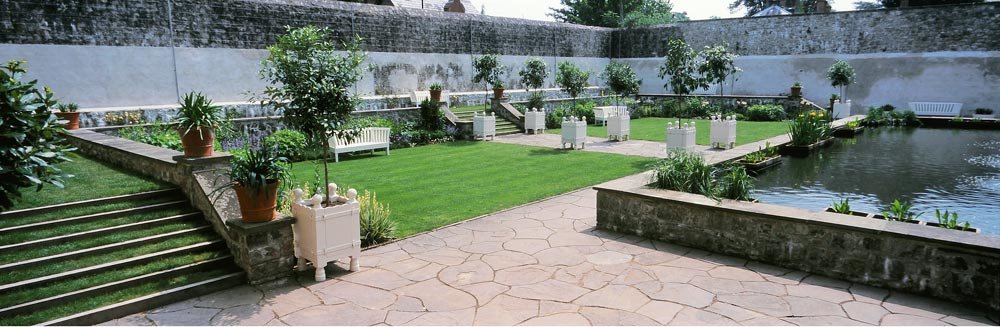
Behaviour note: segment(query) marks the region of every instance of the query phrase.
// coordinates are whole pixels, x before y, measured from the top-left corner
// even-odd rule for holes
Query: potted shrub
[[[499,99],[502,98],[502,91],[503,87],[502,76],[506,67],[500,63],[500,57],[496,54],[485,54],[482,56],[473,58],[472,64],[475,71],[476,72],[472,79],[472,83],[483,83],[488,87],[493,86],[495,98]],[[498,93],[496,90],[499,83],[501,91]],[[485,103],[489,103],[488,99]]]
[[[873,215],[872,218],[881,219],[892,221],[897,221],[916,224],[923,224],[923,222],[917,219],[924,213],[920,213],[912,211],[912,204],[895,199],[890,205],[886,211],[883,211],[881,215],[877,214]]]
[[[796,82],[791,87],[790,92],[791,90],[791,97],[795,97],[797,98],[802,96],[801,89],[802,91],[802,87],[800,82]]]
[[[993,118],[994,111],[992,109],[986,108],[976,108],[974,114],[974,118],[984,119],[987,118]]]
[[[205,157],[213,155],[214,129],[222,122],[221,109],[213,104],[207,97],[200,93],[190,92],[183,97],[175,122],[179,132],[186,157]]]
[[[74,130],[79,129],[79,118],[78,105],[74,103],[60,103],[55,107],[59,110],[54,114],[61,119],[59,120],[64,120],[68,121],[66,125],[66,130]]]
[[[430,85],[429,89],[431,101],[436,102],[440,102],[443,87],[442,84],[438,83],[434,83]]]
[[[860,120],[852,120],[847,122],[844,126],[833,131],[833,136],[840,137],[852,138],[859,134],[863,133],[864,129],[862,125]]]
[[[781,157],[777,148],[773,146],[768,142],[765,146],[757,151],[744,156],[739,162],[741,164],[745,167],[747,171],[753,174],[756,174],[766,169],[777,165],[781,163]]]
[[[501,99],[504,97],[505,85],[503,81],[497,80],[492,83],[493,90],[495,99]]]
[[[821,147],[829,145],[832,140],[831,133],[830,123],[823,112],[812,111],[812,112],[800,114],[799,116],[789,122],[788,126],[791,142],[783,148],[784,152],[789,155],[803,157]]]
[[[279,183],[289,184],[290,177],[286,158],[274,156],[274,151],[267,147],[262,147],[258,149],[248,149],[234,153],[227,176],[229,177],[229,182],[216,188],[212,193],[220,193],[225,190],[231,188],[235,191],[240,208],[242,220],[248,223],[266,222],[275,218],[277,204]]]
[[[850,207],[848,199],[844,199],[840,201],[833,202],[831,207],[829,207],[824,211],[835,213],[855,216],[860,217],[872,217],[873,215],[869,213],[853,211]]]
[[[848,117],[851,113],[851,104],[850,100],[846,100],[845,93],[846,87],[854,82],[856,76],[853,67],[844,60],[838,60],[830,67],[827,73],[827,76],[830,81],[832,86],[840,88],[840,93],[839,102],[835,102],[833,108],[833,118],[835,119]]]
[[[950,212],[946,209],[943,213],[939,209],[935,209],[935,214],[937,222],[927,222],[926,225],[936,227],[970,232],[979,233],[979,230],[970,226],[969,222],[958,223],[958,212]]]

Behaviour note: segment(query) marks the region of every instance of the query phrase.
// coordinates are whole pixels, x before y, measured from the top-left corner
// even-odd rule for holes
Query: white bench
[[[473,118],[473,129],[474,139],[482,138],[485,141],[487,137],[495,140],[496,132],[496,118],[495,113],[491,113],[488,117],[484,111],[482,115],[476,112]]]
[[[617,116],[628,115],[628,111],[627,107],[623,106],[603,106],[599,107],[594,107],[595,123],[601,123],[605,125],[607,124],[607,119],[610,117]]]
[[[330,147],[334,154],[335,158],[335,162],[339,162],[339,154],[356,151],[371,150],[373,154],[375,149],[385,149],[387,155],[389,155],[390,145],[390,128],[378,127],[369,127],[361,129],[360,134],[350,141],[336,137],[329,138]]]
[[[908,104],[910,109],[918,116],[929,116],[952,117],[956,117],[961,116],[962,103],[952,103],[930,102],[909,102]]]

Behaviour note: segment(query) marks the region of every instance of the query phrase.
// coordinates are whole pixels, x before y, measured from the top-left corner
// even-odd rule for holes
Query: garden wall
[[[597,187],[597,226],[603,229],[655,239],[714,252],[755,260],[784,267],[875,286],[936,297],[1000,311],[1000,241],[998,237],[890,221],[855,217],[762,204],[724,200],[720,203],[700,195],[644,188],[619,188],[613,187]]]

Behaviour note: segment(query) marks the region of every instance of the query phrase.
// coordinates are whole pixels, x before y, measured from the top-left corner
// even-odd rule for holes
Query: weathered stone
[[[362,308],[350,303],[328,306],[317,306],[301,310],[287,315],[281,318],[285,323],[296,326],[346,325],[373,325],[379,323],[384,322],[387,312],[384,310],[373,310]]]
[[[343,280],[358,284],[365,285],[390,290],[408,285],[413,284],[413,281],[407,279],[391,271],[375,268],[349,274],[340,278]]]
[[[211,319],[210,324],[214,326],[223,325],[229,326],[236,325],[263,325],[270,321],[276,317],[273,311],[269,310],[257,305],[248,305],[250,304],[226,308],[217,314]]]
[[[742,284],[739,281],[728,279],[715,278],[706,276],[695,276],[690,282],[690,284],[715,294],[731,294],[740,293],[744,291]]]
[[[841,307],[851,319],[870,324],[876,325],[880,324],[881,318],[890,313],[879,305],[864,302],[854,301],[842,303]]]
[[[576,249],[569,247],[555,247],[538,252],[533,256],[538,260],[539,264],[547,266],[571,266],[579,264],[586,260],[584,256]]]
[[[520,285],[514,286],[506,293],[510,295],[526,299],[548,300],[562,302],[569,302],[589,292],[587,289],[560,281],[550,279],[539,283],[527,285]]]
[[[677,303],[683,304],[697,308],[703,308],[708,306],[712,303],[715,296],[711,293],[696,287],[688,284],[670,283],[662,283],[662,288],[658,291],[654,293],[645,293],[651,298],[657,300],[669,301]]]
[[[779,297],[770,295],[751,293],[744,294],[724,295],[717,296],[719,301],[735,305],[739,307],[777,317],[782,317],[791,315],[791,311],[788,303]]]
[[[741,282],[744,289],[748,292],[760,293],[779,296],[782,296],[787,294],[785,285],[780,284],[771,282]]]
[[[818,316],[816,317],[793,317],[783,318],[784,320],[797,325],[804,326],[852,326],[864,325],[866,324],[843,317],[837,316]]]
[[[521,299],[504,295],[499,295],[487,304],[478,308],[475,320],[475,325],[490,325],[494,326],[505,325],[514,325],[536,316],[539,310],[539,304],[537,300],[529,300]]]
[[[514,239],[516,240],[511,240],[504,243],[504,248],[508,250],[519,252],[527,254],[532,255],[542,250],[550,248],[547,240],[527,239]]]
[[[170,312],[151,314],[145,316],[156,325],[160,326],[171,325],[189,326],[200,325],[209,325],[212,318],[222,310],[211,308],[190,308],[183,310]]]
[[[511,287],[493,282],[486,282],[484,283],[460,286],[458,288],[473,295],[476,299],[478,306],[482,306],[491,301],[496,296],[505,292]]]
[[[743,268],[732,267],[728,266],[720,266],[707,271],[712,277],[742,281],[764,281],[764,279],[754,271]]]
[[[696,325],[700,326],[713,325],[736,325],[736,322],[721,315],[700,309],[686,307],[679,311],[673,320],[667,325],[678,326],[687,326]]]
[[[430,279],[435,278],[439,272],[445,268],[445,266],[437,263],[430,263],[423,267],[413,271],[403,274],[402,273],[402,277],[415,282],[424,281]]]
[[[538,316],[547,316],[560,313],[574,313],[578,312],[580,307],[576,304],[551,301],[540,301],[539,310]]]
[[[523,326],[588,326],[592,324],[585,317],[578,313],[561,313],[553,315],[533,318],[521,324]]]
[[[435,250],[429,251],[414,255],[413,257],[426,261],[448,266],[457,265],[462,263],[469,257],[469,253],[463,252],[457,249],[451,248],[441,248]]]
[[[271,310],[279,317],[283,317],[289,313],[297,311],[308,307],[317,306],[322,304],[322,300],[305,288],[291,287],[287,286],[264,291],[264,297],[261,302],[262,305]]]
[[[551,278],[555,269],[553,268],[542,266],[535,265],[531,266],[514,267],[501,270],[496,272],[495,281],[498,283],[511,286],[520,285],[525,285],[538,283]]]
[[[655,320],[661,325],[665,325],[672,321],[676,314],[682,310],[685,306],[669,302],[653,300],[637,310],[636,312]]]
[[[792,315],[797,316],[846,316],[840,306],[837,304],[813,298],[798,297],[792,296],[783,297],[787,303],[789,303]]]
[[[494,270],[487,263],[480,261],[469,261],[459,265],[447,267],[442,270],[438,276],[439,280],[452,286],[458,286],[479,283],[493,280],[494,276]]]
[[[862,302],[876,304],[881,304],[884,299],[889,296],[889,291],[882,288],[877,288],[860,284],[852,284],[849,291],[853,296],[855,300]]]
[[[840,289],[813,285],[802,284],[798,285],[794,285],[786,286],[787,293],[792,296],[809,297],[835,303],[840,303],[853,300],[854,298],[851,294],[844,290]]]
[[[506,250],[484,255],[482,259],[484,261],[495,270],[500,270],[512,267],[534,264],[538,261],[533,257],[524,253]]]
[[[362,307],[370,309],[384,309],[396,302],[397,298],[395,294],[381,289],[348,282],[343,282],[335,286],[322,289],[314,292],[318,296],[323,300],[325,304],[333,304],[345,302],[350,302]]]
[[[646,316],[635,313],[620,310],[597,307],[583,307],[579,312],[589,320],[592,325],[607,326],[647,326],[656,325],[656,321]]]
[[[605,251],[596,253],[586,256],[586,260],[596,265],[614,265],[618,264],[627,263],[631,261],[633,256],[628,254],[618,252],[610,251]]]
[[[609,285],[597,290],[589,293],[572,302],[582,306],[591,306],[617,309],[634,312],[651,300],[641,292],[631,287],[623,285]]]
[[[474,307],[466,309],[440,312],[428,312],[413,320],[407,323],[408,325],[423,326],[453,326],[462,325],[466,326],[474,324],[473,323],[476,311]]]
[[[603,241],[598,237],[582,233],[570,232],[558,232],[548,237],[549,244],[553,247],[581,245],[602,245]]]
[[[476,304],[476,299],[467,293],[448,286],[434,279],[397,289],[393,292],[403,296],[407,296],[419,299],[428,311],[454,311],[474,307]]]
[[[740,322],[751,319],[763,317],[761,314],[729,304],[721,302],[717,302],[704,309],[704,310],[722,315],[732,320]]]

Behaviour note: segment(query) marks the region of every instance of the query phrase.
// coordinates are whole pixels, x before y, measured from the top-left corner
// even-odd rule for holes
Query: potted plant
[[[833,136],[840,137],[852,138],[859,134],[863,133],[864,129],[862,125],[860,120],[852,120],[847,122],[844,126],[833,131]]]
[[[832,112],[833,109],[835,104],[840,98],[841,97],[837,94],[831,94],[829,101],[830,101],[829,110]]]
[[[183,96],[175,121],[179,132],[186,157],[205,157],[213,155],[214,130],[222,121],[221,108],[213,105],[207,97],[200,93],[190,92]]]
[[[79,129],[79,112],[77,112],[79,106],[75,103],[60,103],[55,107],[59,110],[54,114],[61,119],[59,120],[64,120],[68,121],[66,125],[66,130],[74,130]]]
[[[504,96],[505,86],[504,82],[500,80],[497,80],[492,83],[492,85],[495,99],[502,99]]]
[[[872,214],[863,212],[859,212],[851,210],[848,199],[842,199],[844,200],[832,202],[834,203],[824,211],[829,212],[850,215],[860,217],[869,217],[873,216]]]
[[[794,156],[805,157],[810,153],[821,147],[829,145],[832,141],[830,123],[825,114],[819,111],[812,111],[808,113],[803,113],[789,122],[788,126],[791,142],[783,148],[784,153]]]
[[[235,153],[230,163],[230,169],[227,175],[230,181],[218,187],[212,192],[220,195],[225,190],[231,188],[235,191],[239,205],[243,222],[250,223],[266,222],[275,218],[277,204],[279,183],[289,184],[290,176],[285,157],[277,157],[272,149],[268,147],[262,147],[258,149],[248,149]]]
[[[924,213],[920,213],[912,211],[912,204],[895,199],[890,205],[889,208],[880,215],[877,214],[872,216],[872,218],[881,219],[892,221],[897,221],[916,224],[923,224],[923,222],[917,219]]]
[[[992,109],[988,108],[976,108],[974,114],[974,118],[984,119],[993,118],[994,111]]]
[[[845,93],[846,87],[854,82],[856,76],[853,67],[844,60],[838,60],[830,67],[827,73],[827,76],[830,81],[832,86],[840,88],[840,93],[839,102],[835,102],[833,108],[833,118],[836,119],[849,117],[851,113],[851,105],[850,100],[846,100]]]
[[[771,145],[768,141],[764,147],[755,152],[749,154],[743,157],[739,162],[741,164],[745,167],[747,171],[753,174],[756,174],[766,169],[777,165],[781,163],[781,157],[777,148]]]
[[[797,98],[802,96],[801,91],[802,87],[800,82],[795,82],[791,88],[791,95],[789,96]]]
[[[441,83],[434,83],[430,85],[429,89],[431,101],[436,102],[440,102],[443,87]]]
[[[495,99],[501,99],[503,94],[502,91],[503,87],[502,76],[506,67],[500,63],[500,57],[496,54],[485,54],[482,56],[473,58],[472,64],[475,71],[476,72],[472,79],[473,83],[483,83],[488,87],[492,86],[494,90]],[[497,92],[497,86],[499,83],[501,91]],[[489,103],[488,99],[484,104]]]
[[[950,212],[946,209],[943,213],[939,209],[935,209],[935,214],[937,222],[927,222],[926,225],[935,227],[979,233],[979,229],[971,227],[969,222],[958,223],[958,212]]]

